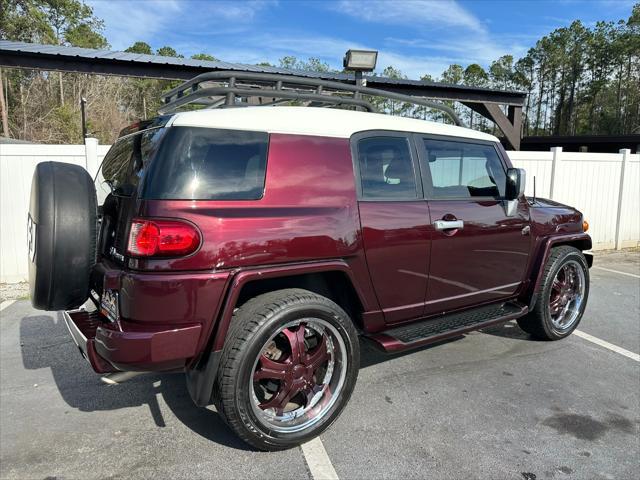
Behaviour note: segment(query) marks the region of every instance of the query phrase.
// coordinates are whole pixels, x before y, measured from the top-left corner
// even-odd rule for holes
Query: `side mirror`
[[[526,173],[524,169],[514,168],[508,168],[506,176],[506,189],[505,196],[506,200],[514,200],[518,198],[524,194],[526,179]]]

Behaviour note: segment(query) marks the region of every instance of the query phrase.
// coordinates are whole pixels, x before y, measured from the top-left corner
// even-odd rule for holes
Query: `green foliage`
[[[384,68],[382,72],[382,76],[395,79],[407,79],[406,75],[404,75],[401,71],[397,69],[392,66],[388,66]]]
[[[293,56],[285,56],[279,60],[279,68],[308,71],[323,72],[337,72],[337,70],[332,70],[328,64],[315,57],[311,57],[306,61],[300,60]],[[268,62],[264,62],[263,66],[271,66]]]
[[[558,134],[563,135],[586,134],[616,134],[637,132],[640,128],[640,31],[634,23],[640,14],[640,3],[635,5],[629,20],[616,22],[597,22],[594,27],[588,28],[578,21],[572,23],[569,27],[557,29],[541,39],[536,44],[524,57],[517,62],[511,85],[529,93],[525,110],[524,134]]]
[[[66,104],[55,108],[51,113],[51,126],[54,131],[58,132],[58,141],[61,143],[82,143],[82,137],[80,116],[80,112],[75,108],[68,104]]]
[[[137,41],[131,46],[126,49],[125,52],[132,53],[152,55],[153,53],[150,45],[146,43],[141,41]]]
[[[505,54],[485,68],[477,63],[466,65],[452,64],[437,78],[427,75],[420,77],[426,81],[523,91],[528,94],[524,110],[524,135],[640,133],[640,3],[635,3],[628,18],[615,22],[600,22],[587,26],[578,21],[545,35],[520,59]],[[23,139],[47,142],[81,142],[79,98],[84,95],[88,100],[89,130],[106,143],[111,142],[121,128],[139,118],[150,118],[158,113],[160,93],[176,85],[176,81],[107,77],[8,69],[4,69],[0,74],[6,87],[10,136]],[[107,48],[103,23],[82,0],[0,0],[0,38],[28,42],[98,48]],[[382,111],[391,114],[443,121],[450,121],[441,112],[388,99],[367,98]],[[277,66],[285,69],[340,73],[318,58],[298,59],[292,55],[279,59]],[[447,101],[471,128],[495,132],[495,125],[463,105]],[[126,52],[153,55],[154,51],[149,44],[140,41],[127,48]],[[399,79],[407,78],[400,69],[387,65],[379,74]],[[179,58],[184,57],[170,46],[162,46],[154,54]],[[191,59],[217,61],[215,57],[206,53],[197,53]],[[275,65],[263,62],[257,65],[270,67]]]
[[[0,37],[10,39],[40,43],[78,46],[92,48],[103,48],[108,46],[106,39],[101,33],[104,27],[103,21],[94,16],[92,8],[78,0],[0,0]]]
[[[489,77],[486,71],[478,64],[471,64],[464,70],[462,78],[465,85],[483,87],[487,85],[489,80]]]
[[[191,58],[196,60],[211,61],[220,61],[217,58],[209,54],[203,53],[197,53],[199,54],[192,55]]]
[[[41,2],[34,0],[0,0],[0,38],[21,41],[50,44],[55,42],[55,36],[52,27],[48,22]]]
[[[464,70],[462,66],[458,64],[452,64],[442,73],[441,80],[442,82],[452,84],[458,84],[462,83],[464,72]]]
[[[157,50],[156,54],[160,56],[164,56],[180,58],[184,58],[184,56],[179,54],[178,54],[176,50],[169,46],[163,46]]]

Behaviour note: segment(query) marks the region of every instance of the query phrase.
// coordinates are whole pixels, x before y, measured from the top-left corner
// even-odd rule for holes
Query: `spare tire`
[[[46,310],[57,310],[73,308],[82,305],[89,297],[89,277],[96,260],[97,220],[97,204],[95,188],[91,177],[85,169],[76,165],[57,162],[45,162],[37,165],[32,181],[28,222],[29,276],[31,303],[36,308]]]

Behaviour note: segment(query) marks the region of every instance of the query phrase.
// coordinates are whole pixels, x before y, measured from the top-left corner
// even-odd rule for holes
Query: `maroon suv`
[[[468,129],[418,120],[362,112],[310,107],[248,107],[181,112],[132,126],[111,146],[95,182],[81,167],[53,162],[39,164],[34,175],[29,218],[31,299],[36,308],[62,311],[75,343],[96,372],[139,371],[185,371],[189,393],[198,407],[214,403],[219,413],[239,436],[259,449],[274,450],[291,447],[320,434],[339,416],[354,389],[359,367],[359,337],[366,337],[388,352],[401,351],[513,319],[530,335],[547,340],[563,339],[577,327],[587,303],[591,257],[581,252],[592,247],[581,212],[566,205],[524,196],[524,171],[514,168],[496,137]]]

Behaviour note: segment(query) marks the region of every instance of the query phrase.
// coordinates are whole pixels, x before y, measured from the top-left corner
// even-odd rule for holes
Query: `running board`
[[[441,341],[451,337],[455,337],[467,332],[484,328],[493,325],[506,322],[524,315],[528,312],[528,307],[516,302],[503,303],[484,306],[461,312],[418,321],[373,334],[367,336],[379,345],[382,349],[390,353],[409,349]]]

